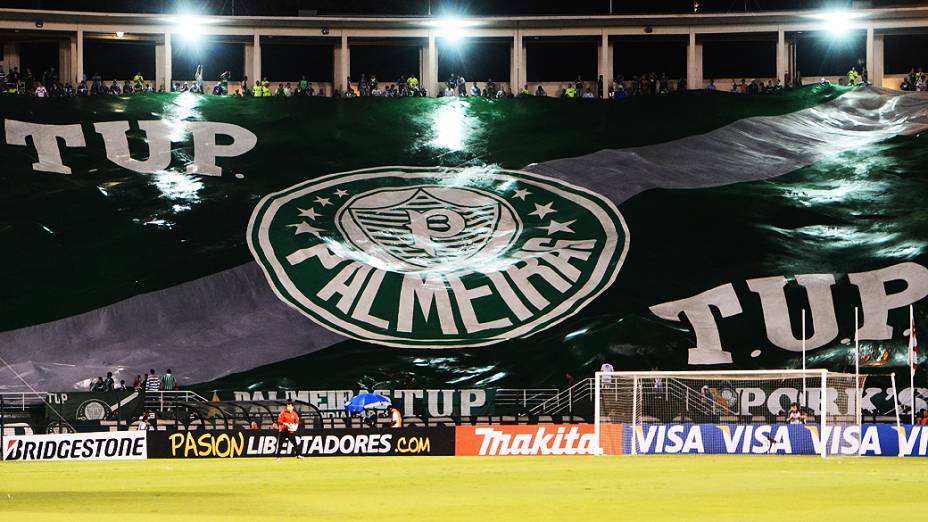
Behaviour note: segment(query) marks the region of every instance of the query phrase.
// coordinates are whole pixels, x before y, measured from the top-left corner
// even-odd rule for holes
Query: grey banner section
[[[928,129],[928,93],[905,93],[868,88],[851,92],[825,104],[782,116],[746,118],[707,133],[656,145],[618,150],[605,150],[580,157],[556,160],[530,166],[526,170],[572,181],[610,198],[618,205],[635,195],[651,188],[685,189],[710,187],[777,177],[843,151],[879,142],[894,136],[915,134]]]
[[[159,375],[167,368],[172,369],[180,384],[191,384],[309,353],[343,341],[343,337],[315,324],[276,298],[256,262],[245,265],[160,291],[141,295],[86,313],[31,327],[0,333],[0,355],[32,386],[39,390],[86,389],[88,379],[111,371],[131,385],[134,376],[155,368]],[[27,391],[8,368],[0,368],[0,391]]]
[[[65,390],[86,386],[86,380],[111,370],[131,384],[133,376],[154,366],[159,372],[171,367],[182,384],[200,382],[321,350],[345,339],[314,323],[277,299],[257,265],[253,263],[164,290],[138,296],[81,315],[0,334],[0,355],[35,388],[42,390]],[[863,88],[817,107],[782,116],[748,118],[705,134],[651,146],[607,151],[529,166],[527,170],[563,179],[603,194],[618,204],[649,188],[701,188],[776,177],[840,152],[875,143],[897,135],[914,134],[928,129],[928,93],[906,94]],[[0,390],[26,390],[9,368],[0,368]]]

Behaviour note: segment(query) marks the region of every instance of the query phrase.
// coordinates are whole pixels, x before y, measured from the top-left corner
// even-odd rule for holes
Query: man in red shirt
[[[288,402],[285,409],[279,414],[278,421],[279,428],[277,454],[277,460],[280,460],[283,447],[285,441],[289,441],[293,447],[298,459],[304,459],[297,446],[295,435],[300,423],[300,418],[294,407],[293,402]]]

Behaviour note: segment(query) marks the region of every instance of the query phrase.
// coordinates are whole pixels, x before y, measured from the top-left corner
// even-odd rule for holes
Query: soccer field
[[[922,493],[928,473],[928,459],[779,457],[646,456],[618,458],[608,457],[437,457],[309,458],[302,461],[264,459],[95,462],[0,463],[0,521],[62,520],[75,521],[140,520],[358,520],[393,521],[424,520],[770,520],[870,520],[917,514],[923,504]]]

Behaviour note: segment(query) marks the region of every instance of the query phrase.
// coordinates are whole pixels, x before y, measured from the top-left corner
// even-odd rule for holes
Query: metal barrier
[[[542,402],[537,404],[530,409],[530,413],[534,415],[555,415],[564,412],[573,413],[574,404],[581,401],[593,401],[594,383],[593,378],[588,378],[580,381],[568,388],[560,391],[552,397]]]
[[[177,390],[173,391],[149,391],[145,392],[145,409],[153,411],[163,411],[181,405],[193,402],[209,402],[205,398],[194,392],[183,390]]]
[[[494,406],[529,411],[533,409],[538,405],[558,395],[559,389],[497,389],[494,401]]]

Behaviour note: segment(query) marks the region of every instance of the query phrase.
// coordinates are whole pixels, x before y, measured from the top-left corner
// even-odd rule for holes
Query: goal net
[[[767,454],[858,455],[861,445],[861,418],[860,399],[865,377],[819,370],[758,370],[754,371],[628,372],[597,372],[595,379],[595,427],[601,453],[610,455],[700,453],[723,454]]]

